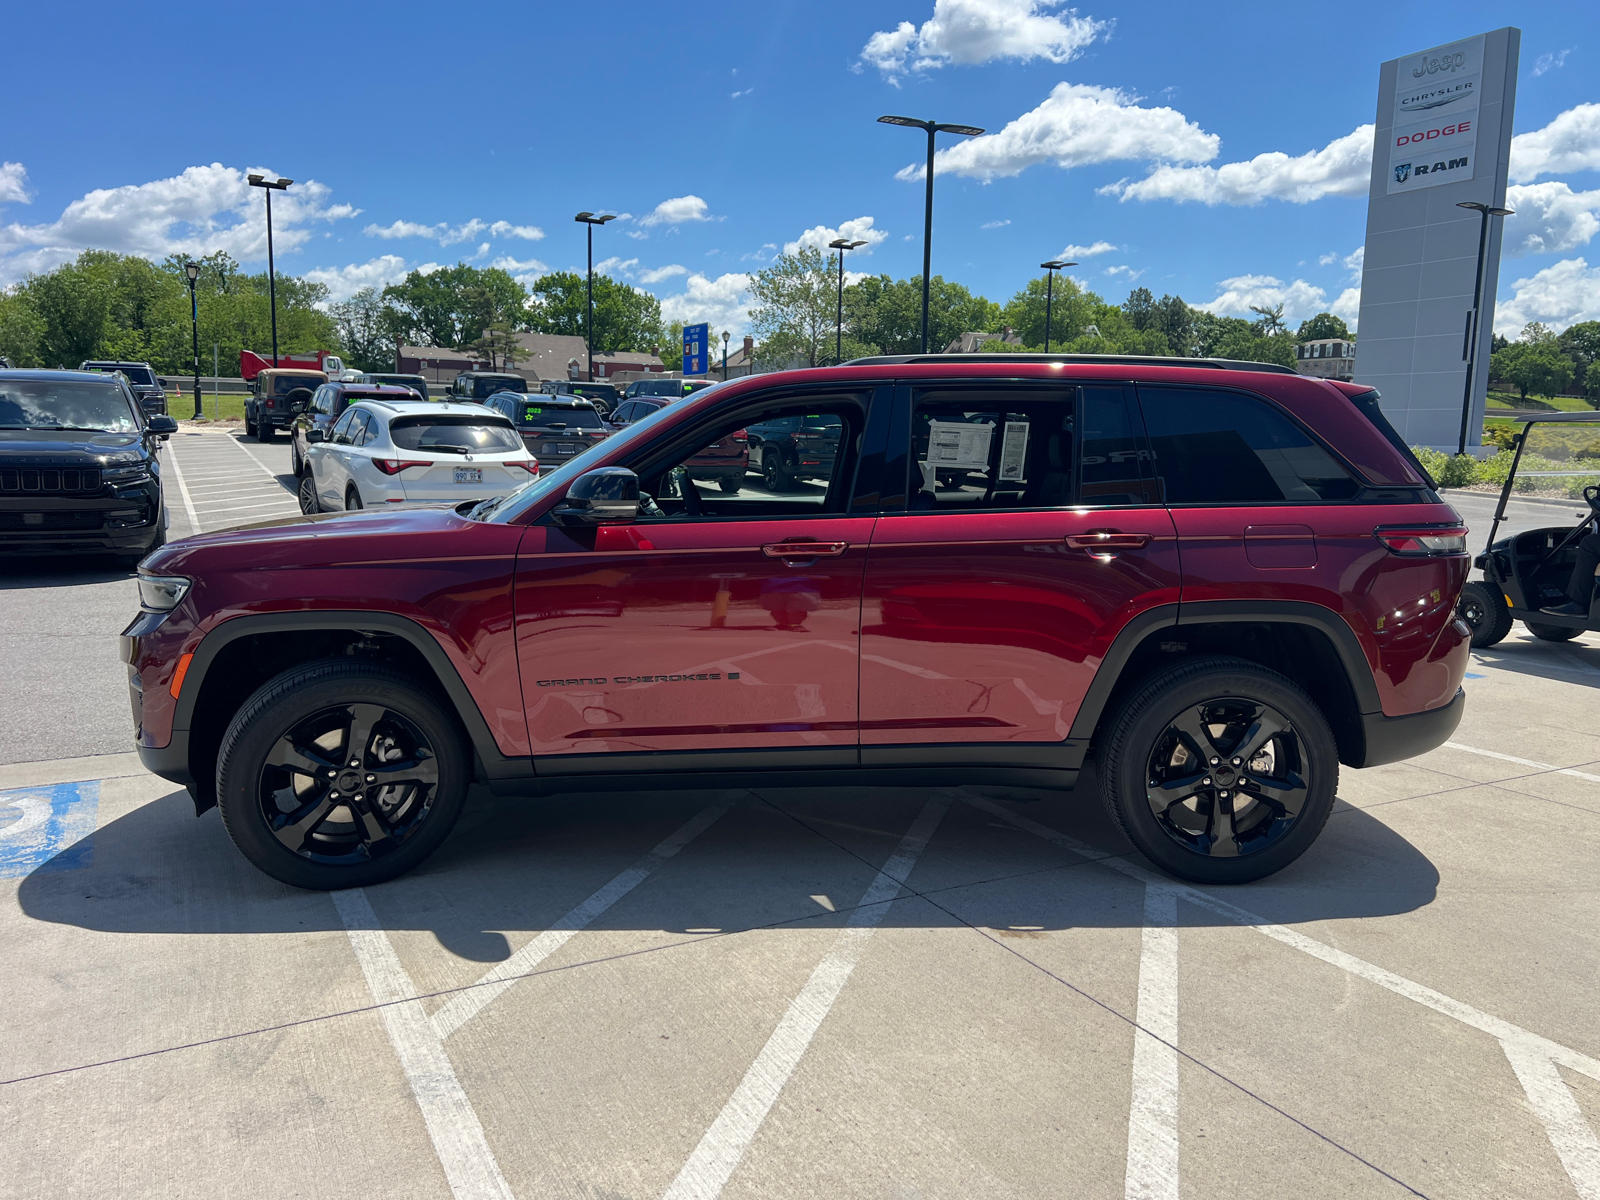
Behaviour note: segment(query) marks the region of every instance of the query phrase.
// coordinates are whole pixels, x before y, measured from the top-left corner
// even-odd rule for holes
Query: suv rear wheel
[[[763,481],[768,490],[774,492],[786,492],[792,485],[792,479],[784,464],[781,452],[775,449],[768,448],[763,454],[761,462]]]
[[[223,823],[238,849],[261,871],[292,886],[321,890],[365,886],[393,878],[416,866],[443,842],[463,808],[470,777],[469,759],[453,717],[434,694],[403,673],[378,664],[340,658],[302,665],[269,680],[246,701],[227,728],[218,757],[217,792]]]
[[[1338,780],[1337,748],[1326,719],[1308,695],[1288,678],[1258,665],[1237,659],[1206,658],[1159,672],[1143,683],[1121,706],[1109,724],[1100,759],[1102,799],[1116,823],[1145,856],[1171,875],[1206,883],[1243,883],[1268,876],[1297,859],[1319,835],[1331,811]]]
[[[1469,581],[1463,588],[1457,606],[1457,614],[1471,629],[1471,644],[1473,648],[1483,648],[1494,645],[1506,637],[1512,627],[1512,619],[1503,593],[1497,586],[1482,580]]]

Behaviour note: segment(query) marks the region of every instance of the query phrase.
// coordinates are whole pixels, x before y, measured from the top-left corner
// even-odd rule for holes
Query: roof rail
[[[1097,365],[1128,365],[1190,367],[1263,372],[1295,375],[1295,369],[1276,364],[1230,359],[1106,354],[982,353],[958,354],[939,354],[876,355],[854,359],[842,365],[902,365],[956,363],[1051,363]]]

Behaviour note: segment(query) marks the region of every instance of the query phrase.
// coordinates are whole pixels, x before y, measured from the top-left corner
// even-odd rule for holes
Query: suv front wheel
[[[1203,659],[1164,670],[1148,679],[1124,702],[1110,723],[1100,756],[1101,798],[1118,826],[1147,858],[1174,876],[1205,883],[1246,883],[1273,874],[1298,858],[1319,835],[1331,811],[1338,781],[1337,747],[1327,721],[1308,694],[1283,675],[1247,661],[1217,657]]]
[[[320,890],[365,886],[396,877],[417,865],[442,843],[462,810],[470,778],[470,761],[453,718],[433,692],[393,668],[360,660],[336,659],[301,665],[270,679],[245,702],[225,732],[218,758],[217,795],[223,822],[236,847],[261,871],[292,886]]]

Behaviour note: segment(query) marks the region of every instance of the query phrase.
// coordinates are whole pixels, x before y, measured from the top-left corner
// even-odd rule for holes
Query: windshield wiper
[[[465,455],[473,452],[473,448],[455,445],[436,444],[423,448],[427,451],[434,452],[448,452],[457,453]]]

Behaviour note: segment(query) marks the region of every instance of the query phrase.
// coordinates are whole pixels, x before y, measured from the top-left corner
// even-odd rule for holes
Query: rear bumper
[[[1437,748],[1449,739],[1459,724],[1464,711],[1466,697],[1463,690],[1458,688],[1453,699],[1441,707],[1419,713],[1390,718],[1380,713],[1362,715],[1365,749],[1363,761],[1355,765],[1365,768],[1401,761]]]

